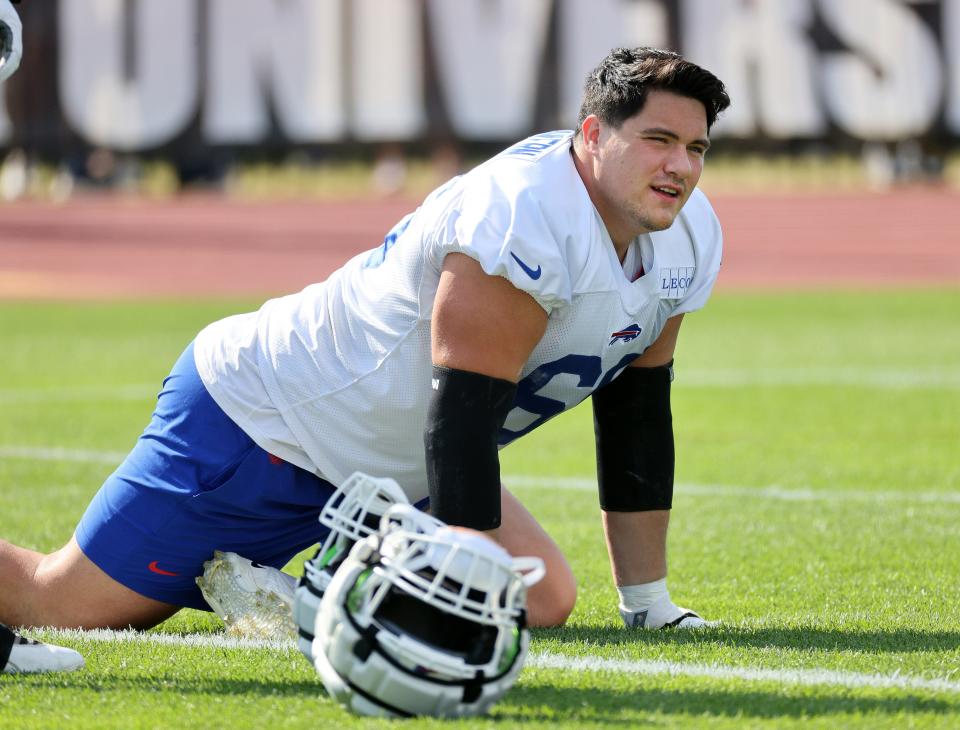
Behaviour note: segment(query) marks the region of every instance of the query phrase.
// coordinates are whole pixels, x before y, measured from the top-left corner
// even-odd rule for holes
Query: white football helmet
[[[545,575],[540,558],[513,558],[501,547],[478,531],[451,527],[409,505],[395,505],[382,517],[380,533],[356,543],[334,576],[323,597],[314,632],[313,652],[315,665],[328,692],[340,703],[357,714],[397,717],[424,715],[451,717],[484,714],[516,682],[530,643],[525,617],[526,590]]]
[[[321,512],[319,522],[329,529],[329,533],[313,557],[304,564],[304,573],[296,589],[293,605],[294,618],[298,631],[298,647],[308,660],[313,663],[312,651],[313,633],[320,601],[336,569],[344,560],[355,542],[377,532],[381,518],[390,507],[398,503],[407,504],[409,500],[395,480],[387,478],[375,478],[356,471],[331,495]]]

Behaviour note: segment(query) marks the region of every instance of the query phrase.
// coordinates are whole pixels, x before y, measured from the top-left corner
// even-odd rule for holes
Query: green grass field
[[[691,633],[630,633],[621,629],[597,516],[589,406],[565,415],[503,453],[505,479],[558,540],[572,561],[582,594],[567,628],[534,632],[531,655],[520,681],[488,718],[451,723],[461,727],[758,727],[960,727],[960,291],[902,292],[790,294],[717,294],[707,309],[687,318],[677,357],[674,408],[678,455],[677,492],[670,542],[672,595],[678,601],[722,622],[721,628]],[[0,537],[38,549],[55,549],[67,538],[88,500],[146,423],[161,380],[191,335],[212,318],[257,306],[254,302],[95,304],[0,304]],[[124,642],[39,632],[83,651],[88,668],[70,675],[0,676],[0,728],[285,727],[387,727],[391,721],[352,718],[327,698],[313,671],[293,648],[189,645],[153,634],[217,636],[218,621],[205,613],[184,611],[144,638]],[[441,726],[449,723],[418,719],[403,726]]]

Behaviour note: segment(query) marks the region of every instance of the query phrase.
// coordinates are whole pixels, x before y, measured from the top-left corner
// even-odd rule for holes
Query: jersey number
[[[525,427],[517,431],[512,431],[505,427],[501,429],[498,441],[503,446],[528,433],[569,407],[562,401],[537,394],[555,377],[562,374],[572,375],[578,378],[577,387],[588,388],[590,393],[610,382],[631,362],[639,356],[636,352],[626,355],[615,365],[602,375],[602,359],[595,355],[578,355],[572,354],[538,367],[519,382],[514,407],[533,414],[537,417]]]
[[[379,266],[384,262],[386,255],[409,225],[413,217],[413,212],[402,218],[387,234],[384,239],[382,244],[372,251],[370,253],[364,263],[362,268],[375,268]]]

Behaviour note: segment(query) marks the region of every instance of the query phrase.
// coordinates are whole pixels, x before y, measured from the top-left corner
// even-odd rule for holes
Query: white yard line
[[[893,501],[940,504],[960,504],[960,492],[932,491],[855,490],[843,489],[834,490],[802,488],[786,488],[775,485],[760,487],[747,487],[738,485],[679,483],[676,488],[678,496],[746,496],[751,498],[793,502],[850,501],[879,503]],[[104,450],[76,449],[36,446],[0,445],[0,458],[19,459],[34,461],[70,461],[118,465],[127,455],[123,452]],[[502,479],[508,487],[584,491],[596,491],[595,479],[586,477],[534,476],[505,474]]]
[[[948,693],[960,693],[960,683],[946,678],[929,678],[898,674],[872,674],[820,668],[777,669],[653,660],[610,659],[593,656],[573,657],[551,652],[532,652],[527,658],[527,667],[572,672],[604,672],[625,675],[655,676],[660,675],[740,680],[750,682],[770,682],[789,685],[918,690]],[[293,641],[274,641],[247,639],[214,634],[185,635],[105,630],[90,631],[66,630],[44,630],[44,637],[50,641],[86,641],[116,643],[146,644],[225,649],[263,649],[296,651]]]
[[[569,671],[606,672],[621,674],[682,676],[740,680],[752,682],[770,682],[806,686],[833,686],[849,688],[890,688],[960,693],[960,683],[944,678],[929,678],[895,674],[872,674],[820,668],[776,669],[741,666],[676,662],[661,660],[637,660],[607,659],[593,656],[573,657],[552,653],[530,654],[527,664],[532,667]]]
[[[134,384],[119,386],[98,385],[44,388],[0,388],[0,405],[61,402],[66,403],[88,401],[110,402],[115,401],[147,401],[155,399],[160,389],[159,383],[152,384]]]
[[[869,502],[902,501],[944,504],[960,504],[960,492],[902,490],[870,490],[787,488],[774,485],[762,487],[748,487],[736,485],[677,483],[676,494],[680,496],[747,496],[753,498],[798,502],[841,501],[864,501]],[[550,489],[596,491],[597,485],[595,478],[516,475],[503,475],[503,481],[506,486],[537,489]]]
[[[145,633],[133,630],[96,629],[87,631],[75,629],[54,629],[46,628],[41,630],[44,635],[43,639],[56,644],[59,640],[74,641],[88,641],[114,643],[153,644],[192,647],[226,649],[254,649],[295,650],[297,645],[291,640],[274,640],[243,638],[220,634],[185,634]]]
[[[716,369],[692,368],[688,370],[681,367],[676,371],[676,388],[694,387],[732,388],[762,386],[823,386],[856,387],[879,389],[933,389],[960,390],[960,372],[953,370],[914,370],[859,368],[840,368],[818,367],[813,368],[733,369]]]
[[[101,463],[117,465],[128,455],[122,452],[104,450],[74,449],[51,447],[34,446],[0,445],[0,458],[17,459],[32,461],[56,461]]]
[[[676,388],[723,388],[797,386],[831,386],[876,389],[927,389],[960,390],[960,371],[953,369],[884,369],[847,367],[769,368],[739,368],[717,369],[680,367],[677,372]],[[0,404],[61,402],[153,400],[159,391],[160,383],[142,383],[116,386],[94,384],[43,388],[32,387],[12,388],[0,388]]]

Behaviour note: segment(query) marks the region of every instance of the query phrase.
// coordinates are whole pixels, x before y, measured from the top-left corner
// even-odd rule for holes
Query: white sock
[[[669,593],[666,586],[666,578],[652,582],[629,586],[617,586],[619,597],[619,606],[621,610],[636,612],[647,610],[655,603],[665,597],[667,603],[670,603]]]

